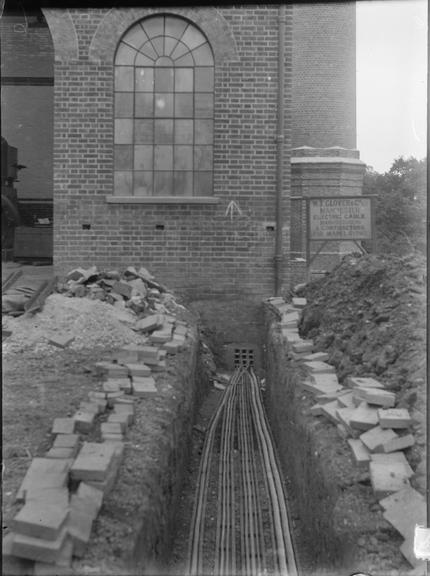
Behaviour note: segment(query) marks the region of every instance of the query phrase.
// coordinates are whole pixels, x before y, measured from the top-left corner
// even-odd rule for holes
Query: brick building
[[[360,192],[363,167],[355,147],[355,2],[313,4],[254,5],[211,7],[97,7],[43,8],[37,17],[11,11],[2,18],[3,134],[19,150],[20,162],[27,165],[17,189],[22,197],[54,197],[53,250],[54,265],[59,274],[75,266],[95,265],[111,268],[144,263],[161,280],[194,301],[217,299],[233,302],[254,301],[285,290],[301,276],[303,265],[294,261],[290,248],[292,209],[291,197],[329,187],[329,193],[348,194]],[[304,248],[296,246],[295,257]]]

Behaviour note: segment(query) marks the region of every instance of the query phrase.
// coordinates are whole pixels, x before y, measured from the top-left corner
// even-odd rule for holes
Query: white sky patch
[[[427,138],[427,0],[368,0],[357,2],[357,144],[362,160],[379,172],[386,172],[391,166],[393,161],[400,156],[422,158],[426,156]]]

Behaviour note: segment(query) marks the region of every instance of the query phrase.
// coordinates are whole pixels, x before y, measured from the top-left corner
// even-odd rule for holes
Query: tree
[[[376,196],[376,228],[378,251],[386,253],[403,253],[413,250],[425,251],[426,241],[426,159],[418,160],[411,157],[407,159],[402,157],[395,159],[389,171],[381,174],[369,168],[365,173],[363,193]]]

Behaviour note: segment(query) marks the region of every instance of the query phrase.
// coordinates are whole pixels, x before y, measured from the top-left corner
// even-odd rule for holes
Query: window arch
[[[205,36],[195,25],[177,16],[159,15],[146,18],[130,28],[120,41],[115,58],[115,129],[114,134],[115,154],[114,167],[116,195],[131,196],[205,196],[212,195],[214,90],[214,60],[212,50]]]

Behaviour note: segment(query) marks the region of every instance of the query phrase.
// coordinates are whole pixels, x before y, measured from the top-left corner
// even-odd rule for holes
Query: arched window
[[[146,18],[129,29],[120,42],[115,57],[115,195],[136,196],[207,196],[212,194],[213,151],[214,71],[214,61],[211,48],[206,38],[198,28],[187,20],[174,16],[159,15]]]

